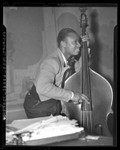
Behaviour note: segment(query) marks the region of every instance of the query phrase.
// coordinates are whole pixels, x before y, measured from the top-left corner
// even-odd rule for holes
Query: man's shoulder
[[[60,69],[60,65],[61,67],[59,57],[56,55],[52,55],[47,57],[43,60],[43,61],[41,65],[42,68],[52,68],[50,67],[54,68],[55,72],[58,73]]]
[[[47,57],[46,58],[44,61],[45,62],[47,62],[54,65],[55,64],[61,65],[60,64],[60,60],[58,55],[57,52],[55,52],[51,55],[50,55]]]

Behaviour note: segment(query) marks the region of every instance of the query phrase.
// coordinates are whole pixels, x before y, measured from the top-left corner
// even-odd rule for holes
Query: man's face
[[[65,41],[66,45],[65,43],[65,48],[66,54],[67,52],[70,56],[73,55],[78,55],[80,46],[81,46],[79,42],[79,37],[74,33],[69,33],[69,35],[70,36],[66,37]]]

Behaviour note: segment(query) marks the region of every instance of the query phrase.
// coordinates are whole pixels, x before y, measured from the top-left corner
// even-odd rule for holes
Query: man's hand
[[[84,101],[88,104],[90,104],[88,97],[86,95],[77,93],[74,93],[74,95],[72,99],[70,100],[75,104],[79,104],[83,102]]]
[[[89,47],[89,37],[87,33],[86,35],[82,36],[81,35],[82,42],[87,42],[87,47]]]

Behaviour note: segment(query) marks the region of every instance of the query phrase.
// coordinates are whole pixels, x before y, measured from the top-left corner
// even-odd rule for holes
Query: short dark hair
[[[71,28],[64,28],[61,30],[60,31],[57,37],[57,44],[59,48],[60,46],[61,41],[64,41],[65,39],[69,34],[70,33],[74,33],[79,36],[78,33]],[[80,40],[81,42],[81,37]]]

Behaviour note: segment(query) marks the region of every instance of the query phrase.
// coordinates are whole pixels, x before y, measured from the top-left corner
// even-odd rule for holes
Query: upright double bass
[[[87,43],[86,41],[82,43],[81,53],[82,65],[81,69],[79,72],[75,73],[66,80],[64,88],[72,91],[76,93],[81,93],[85,94],[88,98],[90,103],[88,104],[84,101],[80,104],[76,105],[72,103],[68,103],[64,102],[65,107],[68,113],[68,117],[71,119],[76,119],[78,122],[80,126],[84,127],[84,128],[87,133],[87,134],[94,135],[98,135],[111,136],[111,134],[109,131],[107,124],[107,119],[109,114],[112,113],[112,109],[113,93],[112,88],[108,81],[103,77],[99,74],[91,69],[89,65],[89,60]],[[80,26],[82,29],[82,35],[83,37],[86,33],[87,23],[87,17],[85,13],[86,12],[86,8],[82,8],[81,11]]]

